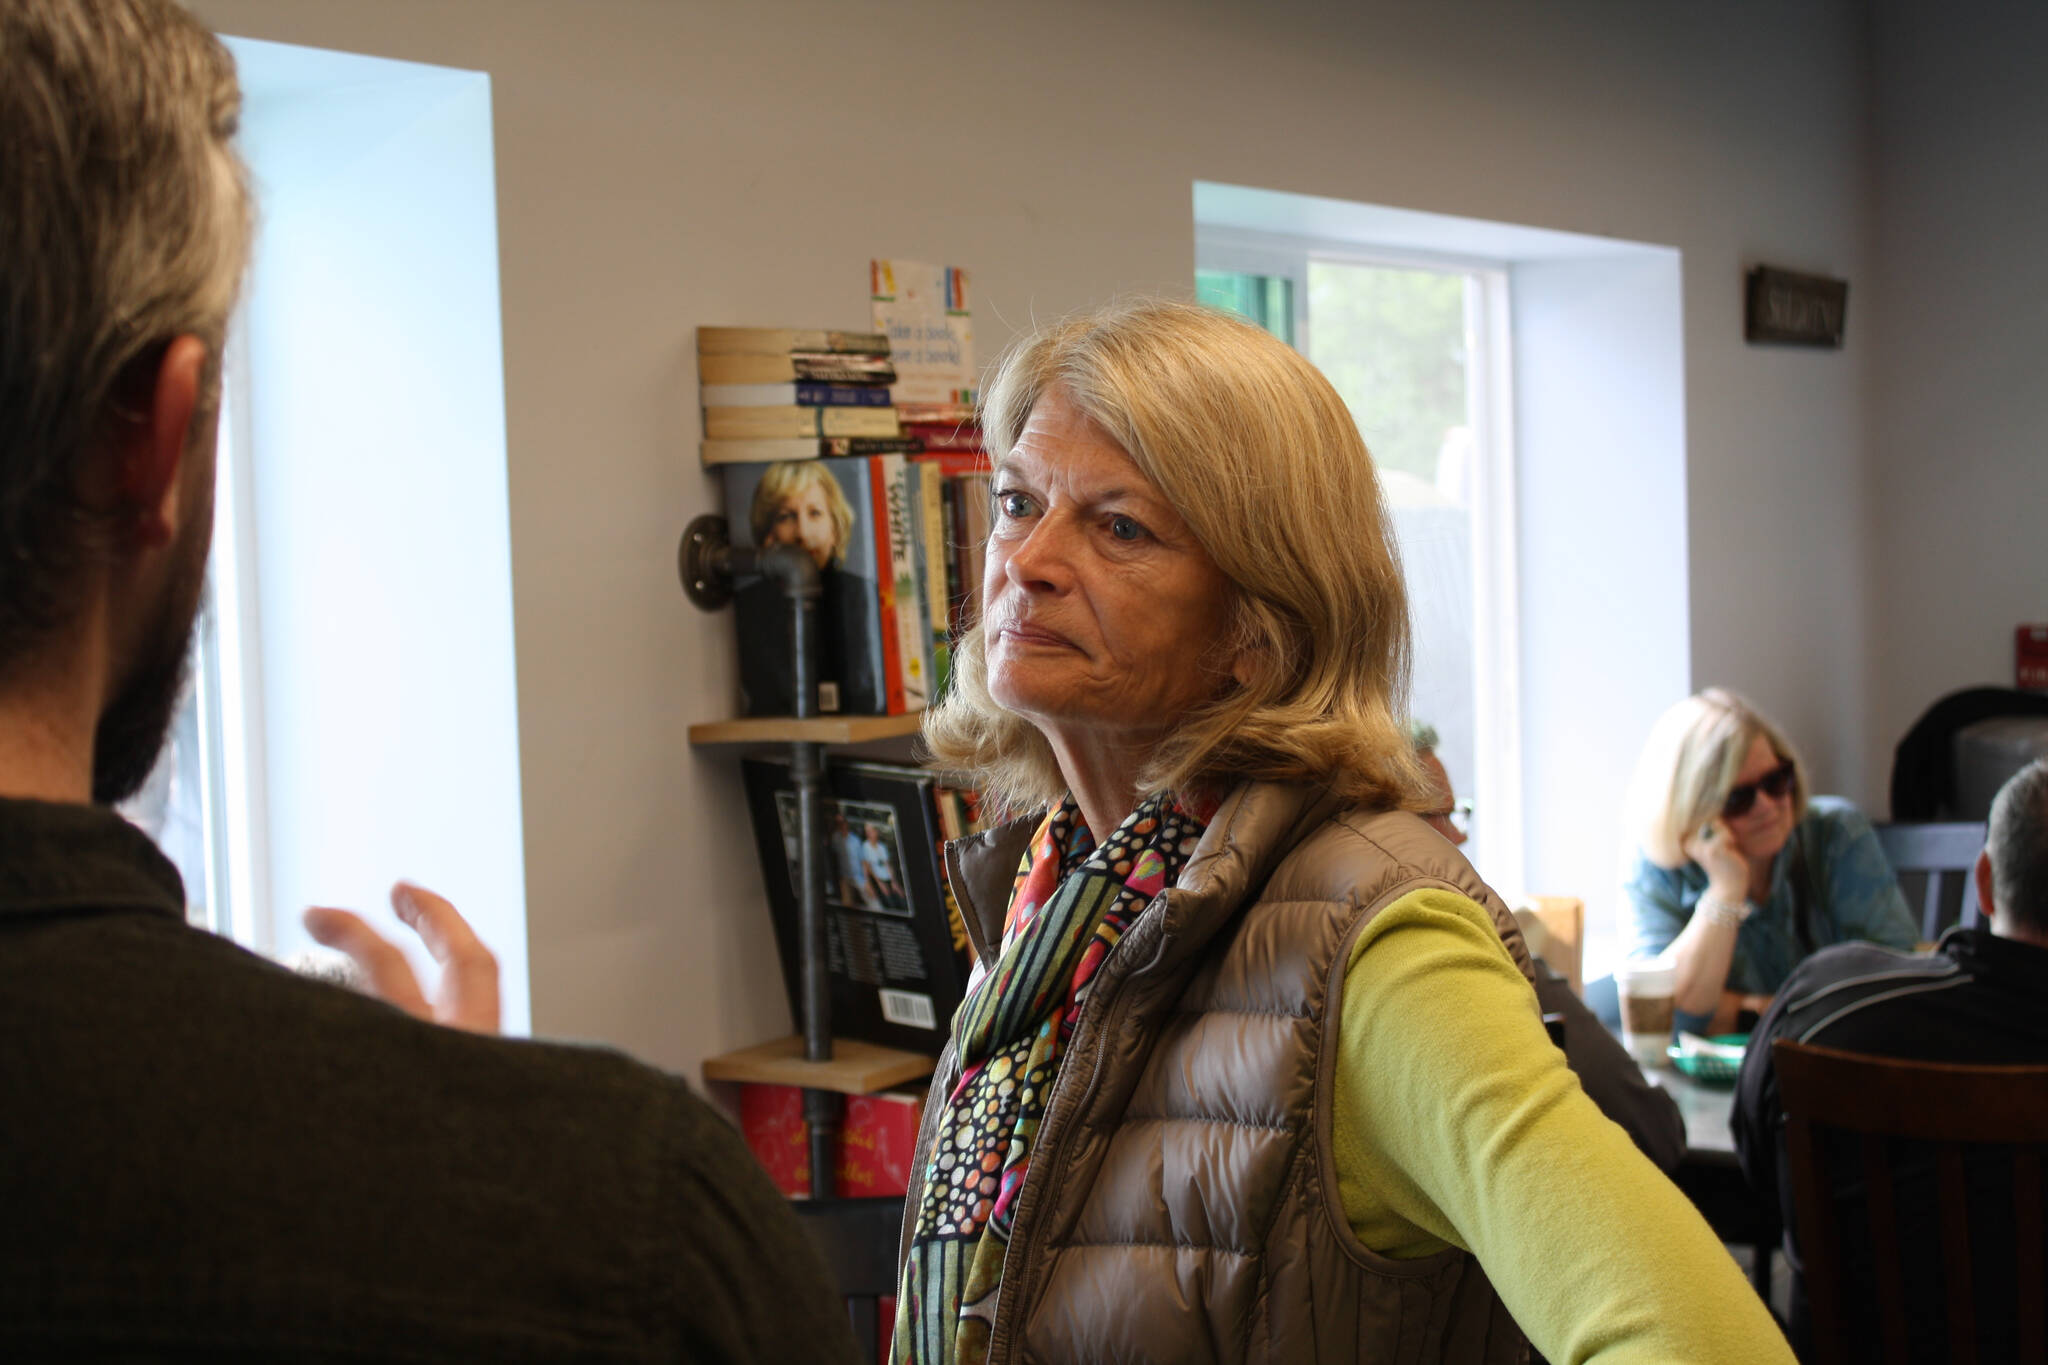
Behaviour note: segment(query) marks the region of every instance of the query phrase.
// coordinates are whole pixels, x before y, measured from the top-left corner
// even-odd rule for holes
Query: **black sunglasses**
[[[1754,806],[1760,791],[1776,799],[1785,797],[1792,787],[1796,777],[1796,766],[1792,759],[1786,759],[1779,765],[1754,781],[1732,787],[1725,798],[1722,813],[1724,819],[1737,819],[1748,813]]]

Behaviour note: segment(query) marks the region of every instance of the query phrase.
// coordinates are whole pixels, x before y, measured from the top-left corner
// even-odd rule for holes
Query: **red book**
[[[2016,657],[2016,688],[2032,690],[2048,690],[2048,625],[2036,624],[2017,626],[2015,639]]]
[[[869,456],[869,463],[877,564],[878,621],[883,651],[883,677],[886,714],[899,715],[907,711],[900,637],[898,624],[888,501],[887,456]]]
[[[835,1175],[839,1197],[906,1195],[924,1096],[887,1090],[876,1094],[847,1096],[840,1132]],[[802,1090],[792,1086],[747,1083],[740,1086],[740,1119],[743,1138],[781,1191],[794,1198],[810,1195],[808,1132],[802,1116]]]
[[[905,435],[919,440],[926,451],[981,451],[983,447],[982,431],[978,426],[949,423],[927,424],[904,421],[900,428]]]

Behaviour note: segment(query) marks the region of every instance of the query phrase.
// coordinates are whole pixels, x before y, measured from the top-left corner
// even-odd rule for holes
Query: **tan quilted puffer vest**
[[[1047,1105],[1006,1260],[990,1362],[1510,1362],[1526,1359],[1526,1346],[1473,1257],[1457,1250],[1410,1262],[1376,1256],[1352,1235],[1337,1192],[1328,1105],[1338,1041],[1330,1014],[1354,938],[1376,912],[1415,888],[1448,886],[1487,907],[1525,975],[1531,964],[1508,911],[1449,844],[1411,814],[1342,812],[1322,793],[1294,786],[1249,783],[1226,799],[1176,886],[1146,908],[1099,971]],[[977,950],[986,961],[997,947],[1012,879],[1034,823],[1026,821],[948,846],[948,872]],[[923,1171],[932,1130],[959,1069],[950,1047],[940,1062],[912,1170]]]

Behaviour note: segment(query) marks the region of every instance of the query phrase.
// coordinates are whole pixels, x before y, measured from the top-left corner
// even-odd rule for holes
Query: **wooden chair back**
[[[1780,1040],[1774,1044],[1773,1057],[1786,1124],[1786,1152],[1793,1189],[1798,1240],[1813,1323],[1814,1358],[1826,1365],[1845,1361],[1851,1314],[1874,1315],[1885,1362],[1908,1361],[1909,1314],[1933,1297],[1931,1285],[1907,1283],[1897,1195],[1901,1142],[1931,1144],[1948,1361],[1978,1362],[1980,1328],[1988,1327],[1971,1258],[1985,1243],[1972,1237],[1971,1182],[1965,1163],[1996,1163],[2009,1148],[2014,1244],[1997,1252],[2009,1257],[2017,1301],[1999,1305],[2009,1315],[1992,1340],[2016,1340],[2020,1361],[2048,1361],[2048,1256],[2044,1256],[2042,1157],[2048,1150],[2048,1066],[1975,1066],[1899,1061]],[[1868,1212],[1867,1244],[1875,1286],[1859,1285],[1853,1303],[1845,1294],[1845,1238],[1836,1191],[1859,1186]],[[1848,1135],[1831,1142],[1822,1129]]]
[[[1558,896],[1530,896],[1525,906],[1514,912],[1533,955],[1539,957],[1568,982],[1574,995],[1584,996],[1583,976],[1584,902],[1581,898]]]
[[[1876,825],[1875,832],[1911,909],[1919,916],[1921,938],[1932,943],[1952,922],[1975,928],[1981,918],[1973,869],[1985,842],[1986,824],[1961,821],[1957,823],[1905,823]],[[1952,918],[1950,907],[1957,907]]]
[[[851,1326],[862,1360],[877,1362],[881,1349],[880,1300],[896,1293],[898,1268],[897,1249],[905,1201],[902,1196],[794,1200],[791,1205],[820,1251],[837,1288],[847,1304]]]

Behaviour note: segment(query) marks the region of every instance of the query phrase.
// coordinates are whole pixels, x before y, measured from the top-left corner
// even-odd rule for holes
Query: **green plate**
[[[1713,1055],[1688,1051],[1681,1044],[1673,1043],[1667,1049],[1667,1055],[1676,1069],[1688,1077],[1706,1084],[1719,1085],[1733,1085],[1739,1075],[1740,1060],[1729,1060]],[[1748,1034],[1726,1034],[1714,1036],[1707,1040],[1713,1043],[1734,1046],[1746,1045]]]

